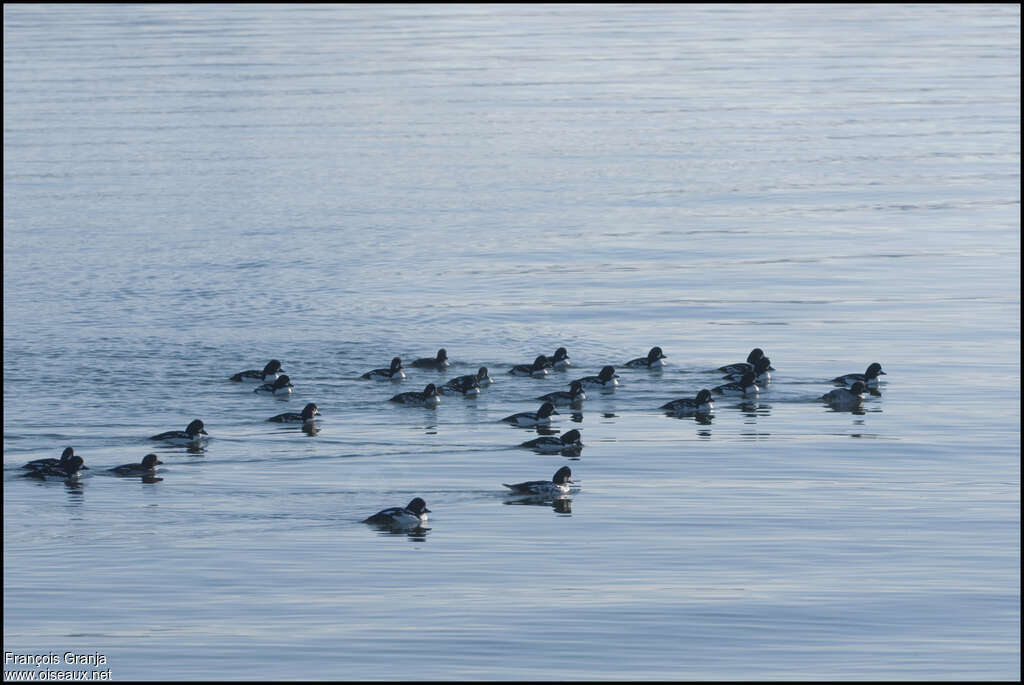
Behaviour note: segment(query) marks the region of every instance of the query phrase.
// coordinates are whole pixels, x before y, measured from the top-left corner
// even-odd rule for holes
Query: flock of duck
[[[667,402],[659,408],[678,416],[697,416],[709,414],[713,409],[713,395],[753,397],[771,380],[772,363],[760,348],[754,348],[745,361],[716,368],[727,382],[709,389],[701,389],[696,395]],[[618,385],[619,376],[612,365],[606,365],[595,375],[572,380],[568,390],[555,391],[536,398],[543,402],[536,412],[521,412],[505,417],[500,421],[524,427],[549,425],[558,405],[578,409],[586,398],[586,389],[611,389]],[[458,393],[470,397],[494,382],[486,367],[480,367],[477,373],[454,377],[439,387],[431,382],[423,390],[395,394],[389,401],[412,406],[437,407],[442,393]],[[837,409],[848,410],[861,406],[869,389],[877,388],[880,375],[886,375],[878,362],[869,365],[864,373],[851,373],[836,377],[830,382],[841,386],[818,398]],[[59,457],[33,460],[24,465],[27,477],[43,480],[76,481],[88,467],[70,446]],[[253,392],[259,394],[290,395],[294,386],[277,359],[267,363],[262,370],[252,369],[234,374],[229,380],[236,382],[254,381],[260,383]],[[416,497],[405,506],[385,508],[362,522],[390,528],[420,527],[430,512],[422,498]],[[550,480],[537,480],[503,485],[515,496],[558,498],[569,494],[572,483],[570,466],[561,466]],[[559,436],[544,436],[521,443],[522,447],[569,456],[578,455],[583,446],[580,431],[573,429]],[[513,366],[507,373],[514,376],[544,377],[552,370],[565,370],[572,366],[566,348],[560,346],[551,357],[541,354],[532,363]],[[201,419],[190,422],[184,431],[169,431],[152,436],[150,440],[193,447],[198,446],[208,435]],[[163,463],[155,453],[149,453],[138,463],[120,465],[106,470],[117,475],[141,476],[144,481],[155,482],[156,467]],[[299,413],[287,412],[268,418],[270,422],[301,423],[304,430],[315,432],[315,417],[320,416],[316,403],[308,403]],[[388,367],[370,370],[360,377],[370,380],[402,380],[406,378],[401,358],[395,356]],[[666,356],[656,345],[644,356],[626,362],[624,367],[658,369],[664,367]],[[434,357],[417,359],[410,363],[413,367],[443,371],[450,366],[446,350],[442,347]]]

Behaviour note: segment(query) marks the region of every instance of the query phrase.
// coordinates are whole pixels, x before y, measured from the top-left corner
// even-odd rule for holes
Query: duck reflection
[[[384,524],[373,525],[379,536],[404,536],[409,538],[414,541],[424,541],[431,528],[427,527],[419,526],[412,528],[397,526],[391,526]]]
[[[63,483],[66,496],[66,501],[65,506],[77,508],[85,505],[84,497],[85,493],[84,483],[79,480],[68,480]]]
[[[503,503],[509,505],[550,506],[556,513],[564,515],[572,515],[572,499],[568,496],[561,496],[555,497],[540,495],[525,495],[523,496],[507,496]]]
[[[756,422],[758,416],[770,417],[771,411],[771,405],[763,403],[755,399],[749,399],[738,403],[736,406],[745,417],[756,419],[752,423]]]
[[[532,451],[538,454],[548,455],[555,454],[565,457],[571,460],[579,460],[582,452],[582,446],[570,446],[553,452],[551,449],[537,448],[532,448]]]
[[[67,492],[71,494],[80,495],[84,493],[84,483],[82,479],[69,479],[62,482],[65,487]]]
[[[309,437],[313,437],[317,435],[321,430],[319,426],[312,422],[302,424],[301,431]]]
[[[568,498],[560,498],[552,501],[552,507],[555,512],[560,514],[571,515],[572,513],[572,500]]]
[[[712,422],[713,414],[704,412],[696,413],[679,412],[671,409],[664,410],[665,416],[671,418],[690,421],[691,419],[697,423],[703,425],[710,425]]]
[[[853,415],[862,416],[866,414],[866,410],[862,402],[857,404],[849,405],[834,403],[828,403],[826,406],[826,411],[832,413],[848,413]],[[873,411],[881,411],[879,408]]]

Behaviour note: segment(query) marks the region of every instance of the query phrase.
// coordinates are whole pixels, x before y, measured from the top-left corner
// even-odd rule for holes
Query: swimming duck
[[[273,359],[266,364],[262,371],[253,369],[240,372],[233,375],[230,380],[236,382],[248,381],[271,382],[277,378],[279,373],[283,372],[280,360]]]
[[[269,422],[296,423],[294,422],[308,423],[314,421],[314,417],[320,415],[316,403],[308,403],[300,413],[289,412],[280,414],[266,419]]]
[[[53,480],[70,481],[78,480],[81,476],[80,470],[84,467],[84,460],[78,456],[72,456],[64,464],[47,465],[27,471],[23,476],[41,480]]]
[[[477,395],[480,390],[480,381],[481,377],[490,381],[486,367],[481,367],[477,374],[468,374],[454,378],[445,383],[440,390],[443,392],[457,392],[467,396]]]
[[[432,512],[426,506],[425,501],[419,497],[415,497],[404,507],[391,507],[382,510],[362,521],[364,523],[380,526],[397,528],[417,527],[428,520],[427,513]]]
[[[435,358],[419,358],[412,362],[412,367],[429,368],[437,370],[442,370],[450,365],[446,349],[439,349]]]
[[[152,475],[155,471],[157,465],[163,464],[156,454],[151,453],[144,456],[141,463],[132,463],[119,466],[108,469],[108,471],[114,472],[120,475]]]
[[[438,390],[434,384],[428,384],[422,392],[408,392],[397,394],[390,398],[389,401],[414,406],[436,407],[439,403]]]
[[[543,355],[539,355],[532,364],[523,364],[514,366],[508,373],[517,376],[532,376],[539,377],[548,375],[547,366],[547,358]]]
[[[655,346],[649,352],[646,357],[637,358],[626,362],[624,366],[631,368],[649,368],[654,369],[663,367],[665,363],[663,360],[667,357],[663,353],[661,347]]]
[[[578,450],[582,448],[581,436],[579,430],[573,429],[560,436],[543,436],[524,442],[519,446],[533,449],[544,452],[559,452],[565,450]]]
[[[743,373],[754,370],[754,365],[756,361],[765,355],[761,348],[754,348],[748,355],[746,362],[742,362],[731,364],[718,368],[717,371],[724,373]]]
[[[578,379],[581,384],[585,387],[606,388],[611,388],[618,385],[618,376],[613,366],[608,365],[603,367],[597,376],[591,376]]]
[[[381,368],[372,370],[362,375],[361,379],[390,380],[399,380],[407,378],[402,368],[402,362],[400,357],[393,357],[389,368]]]
[[[74,451],[72,447],[68,447],[64,449],[60,458],[43,458],[30,461],[21,468],[25,469],[36,470],[42,468],[52,466],[66,466],[68,462],[74,456]],[[82,469],[89,470],[83,464]]]
[[[661,406],[660,409],[670,411],[680,415],[685,415],[701,413],[704,414],[711,412],[713,408],[712,395],[710,391],[706,389],[702,389],[697,394],[695,398],[683,398],[671,401]]]
[[[880,375],[887,375],[882,369],[881,365],[877,362],[869,364],[864,374],[854,373],[848,374],[835,378],[830,382],[844,385],[858,381],[863,381],[867,387],[877,386]]]
[[[522,412],[505,417],[500,421],[510,423],[525,427],[529,426],[546,425],[550,423],[550,415],[560,413],[555,410],[552,402],[544,402],[536,412]]]
[[[770,358],[766,357],[760,357],[754,364],[752,371],[755,376],[755,382],[766,384],[770,382],[771,378],[769,371],[772,367]],[[736,372],[729,373],[724,375],[723,379],[735,382],[741,380],[746,371],[740,373]]]
[[[293,386],[288,375],[281,375],[272,382],[265,383],[254,390],[253,393],[268,394],[278,396],[291,394]]]
[[[755,375],[751,370],[743,374],[739,381],[718,386],[712,389],[713,393],[724,395],[735,395],[742,396],[757,395],[759,392],[759,387],[754,383]]]
[[[556,406],[567,406],[578,407],[586,397],[581,381],[575,380],[571,382],[569,391],[557,391],[546,394],[536,399],[552,403]]]
[[[572,365],[569,359],[568,353],[566,347],[559,347],[551,357],[546,357],[546,365],[548,368],[563,369]]]
[[[543,495],[562,495],[570,492],[570,484],[574,482],[570,480],[571,470],[567,465],[557,469],[551,481],[536,480],[513,484],[501,484],[511,490],[510,494]]]
[[[837,388],[821,396],[818,400],[826,402],[836,408],[853,408],[862,404],[867,390],[867,387],[864,381],[859,380],[854,382],[851,388]]]
[[[193,444],[201,441],[209,434],[205,431],[204,424],[201,420],[196,419],[189,423],[184,431],[169,431],[153,436],[148,439],[166,441],[178,444]]]

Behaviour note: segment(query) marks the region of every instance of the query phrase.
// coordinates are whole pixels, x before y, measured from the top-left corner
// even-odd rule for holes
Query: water
[[[63,6],[4,5],[4,651],[102,654],[113,678],[230,679],[1014,679],[1020,676],[1020,70],[1019,6]],[[622,385],[554,418],[554,431],[580,428],[585,446],[578,460],[514,448],[539,432],[497,422],[608,363],[619,366]],[[722,381],[707,370],[742,358],[759,345],[778,371],[755,404],[718,399],[711,422],[664,416],[656,407]],[[390,405],[387,397],[483,366],[498,378],[479,398],[444,397],[436,411]],[[878,360],[888,375],[861,412],[835,412],[815,401],[835,375],[862,370]],[[509,504],[500,483],[549,477],[566,463],[580,484],[568,507]],[[93,469],[79,487],[22,479],[18,466],[73,445]],[[417,496],[433,510],[425,534],[389,534],[359,523],[367,515]],[[296,386],[289,400],[259,397],[226,378],[279,357]],[[456,363],[449,374],[410,369],[403,384],[358,381],[366,370],[433,354],[442,346]],[[548,379],[510,378],[504,370],[565,345],[575,366]],[[145,440],[202,417],[212,438],[200,453]],[[165,463],[154,485],[101,472],[156,450]],[[319,435],[264,421],[311,401],[322,410]],[[660,374],[620,366],[659,344],[671,362]]]

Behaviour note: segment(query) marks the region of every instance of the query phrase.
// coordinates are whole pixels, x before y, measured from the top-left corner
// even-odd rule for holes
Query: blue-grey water
[[[112,679],[1019,679],[1020,661],[1020,5],[899,6],[191,5],[4,5],[4,618],[4,652],[56,656],[101,655]],[[554,417],[552,432],[579,428],[585,446],[577,459],[515,448],[538,433],[498,421],[610,363],[622,384]],[[667,417],[658,406],[723,382],[709,369],[741,359],[761,346],[777,371],[755,402],[717,399],[710,419]],[[497,378],[476,400],[446,395],[435,410],[388,404],[389,396],[484,366]],[[877,360],[888,374],[860,411],[837,411],[816,400],[839,374],[862,371]],[[512,504],[500,484],[548,477],[566,463],[578,484],[568,503]],[[91,469],[78,485],[24,479],[20,464],[74,447]],[[390,534],[359,522],[371,513],[422,496],[432,511],[425,532]],[[295,387],[289,399],[262,397],[227,377],[280,358]],[[402,383],[359,381],[363,371],[433,354],[443,346],[455,364],[446,374],[409,368]],[[565,345],[574,366],[544,379],[508,377],[507,369]],[[146,440],[201,417],[211,437],[199,452]],[[153,451],[165,462],[153,484],[103,473]],[[315,436],[265,419],[314,401],[323,413]],[[621,368],[656,344],[669,356],[663,372]]]

